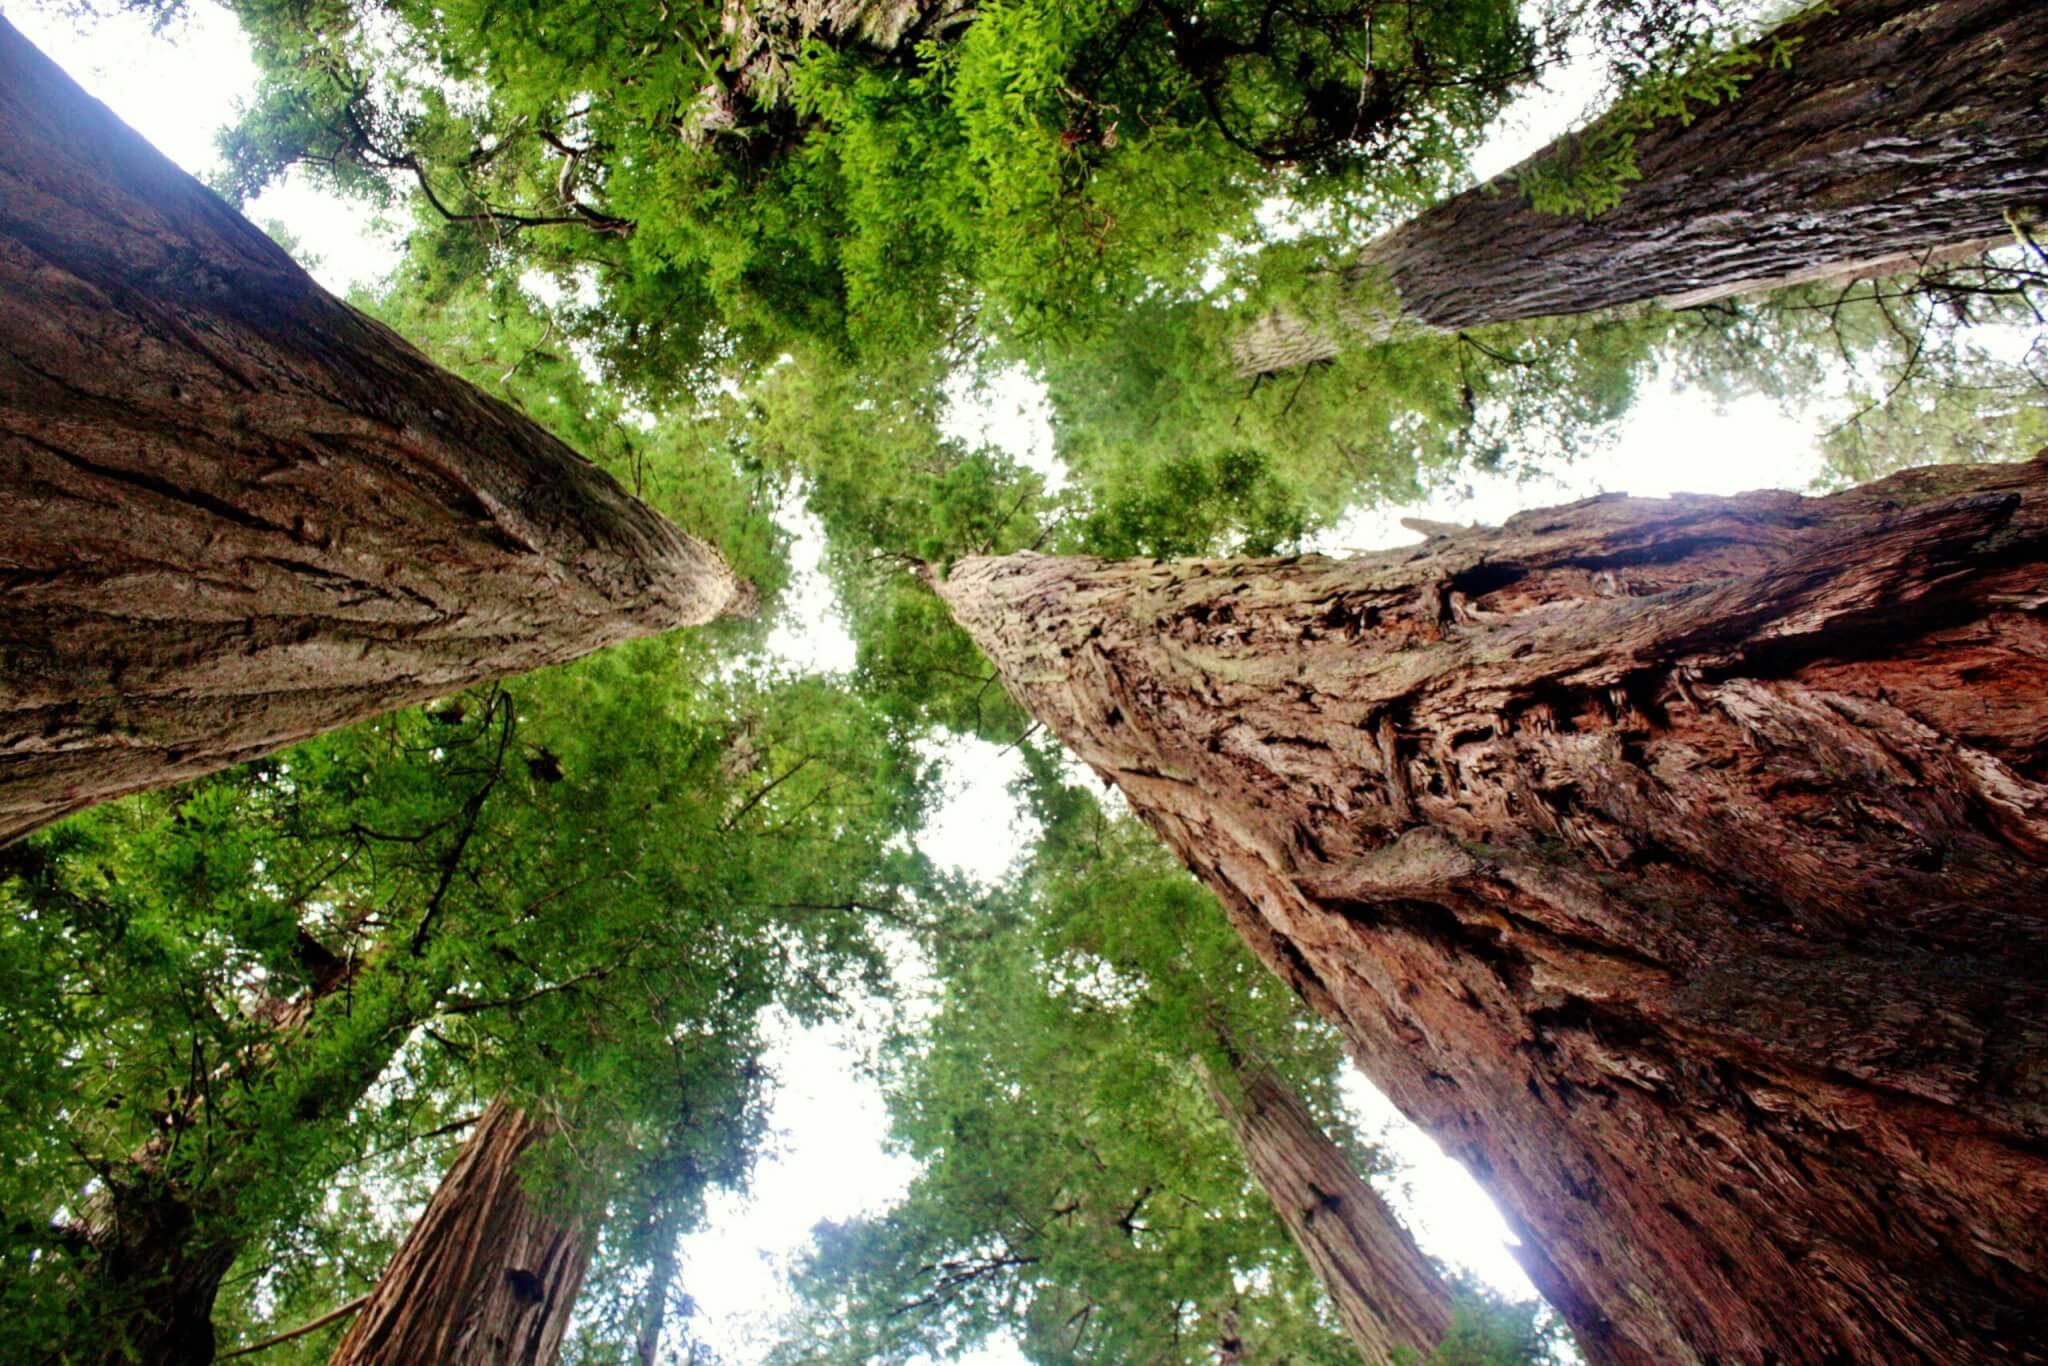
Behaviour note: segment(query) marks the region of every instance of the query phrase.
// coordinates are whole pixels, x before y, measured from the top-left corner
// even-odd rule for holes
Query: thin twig
[[[295,1328],[255,1343],[218,1354],[214,1360],[223,1360],[248,1355],[308,1334],[336,1320],[360,1311],[371,1299],[371,1291],[317,1318]]]

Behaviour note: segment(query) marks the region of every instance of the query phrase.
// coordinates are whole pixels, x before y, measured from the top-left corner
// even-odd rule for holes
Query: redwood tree
[[[1527,1269],[1595,1362],[2043,1359],[2048,1333],[2048,743],[2048,461],[1922,469],[1835,497],[1601,498],[1352,560],[1101,561],[1024,555],[960,561],[938,589],[1025,706],[1108,779],[1212,888],[1262,959],[1342,1030],[1365,1072],[1488,1185],[1523,1236]]]
[[[1370,1363],[1392,1362],[1395,1349],[1406,1348],[1424,1357],[1435,1350],[1450,1328],[1453,1309],[1451,1290],[1390,1209],[1279,1074],[1251,1059],[1235,1059],[1231,1076],[1217,1078],[1197,1059],[1213,1100],[1236,1137],[1246,1163],[1310,1265],[1361,1356]]]
[[[549,1366],[558,1356],[593,1248],[592,1236],[577,1216],[563,1216],[527,1190],[525,1162],[550,1136],[551,1126],[498,1099],[490,1106],[462,1148],[414,1228],[330,1359],[330,1366],[415,1366],[418,1362],[440,1366]]]
[[[0,842],[106,797],[207,772],[371,714],[745,606],[748,595],[712,548],[678,531],[528,419],[432,365],[394,334],[326,294],[274,243],[153,149],[0,20],[0,629]]]
[[[1658,102],[1643,95],[1491,181],[1431,209],[1369,246],[1343,276],[1328,318],[1277,311],[1232,340],[1233,359],[1246,375],[1286,370],[1413,329],[1447,330],[1655,301],[1680,307],[1735,293],[1827,276],[1899,273],[1948,248],[1979,249],[2012,239],[2008,218],[2048,217],[2048,29],[2034,0],[1842,0],[1785,25],[1754,45],[1731,98],[1653,120]],[[1603,202],[1534,204],[1532,189],[1565,175],[1621,197],[1589,218],[1578,211]],[[1683,80],[1662,92],[1665,102],[1684,96]]]

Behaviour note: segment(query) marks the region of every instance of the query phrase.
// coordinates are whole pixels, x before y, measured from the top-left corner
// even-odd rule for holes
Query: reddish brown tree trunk
[[[548,1138],[551,1128],[499,1100],[485,1113],[330,1361],[332,1366],[542,1366],[556,1361],[594,1245],[581,1219],[550,1210],[529,1194],[522,1183],[522,1160]]]
[[[2048,215],[2048,31],[2038,0],[1840,0],[1830,9],[1790,23],[1773,36],[1797,41],[1788,66],[1758,67],[1730,102],[1662,123],[1635,139],[1636,180],[1616,206],[1591,219],[1537,212],[1517,180],[1533,165],[1571,155],[1572,140],[1561,140],[1513,170],[1425,213],[1366,249],[1332,318],[1273,314],[1233,340],[1233,357],[1245,375],[1282,371],[1414,328],[1442,330],[1660,301],[1673,307],[1815,277],[1900,273],[1938,249],[2012,241],[2005,214]]]
[[[1249,1168],[1314,1271],[1362,1358],[1374,1364],[1391,1362],[1396,1348],[1407,1347],[1426,1359],[1449,1330],[1453,1308],[1451,1290],[1394,1215],[1284,1081],[1263,1065],[1241,1060],[1226,1080],[1203,1073],[1212,1098],[1235,1134]]]
[[[744,606],[747,594],[713,550],[674,529],[531,421],[432,365],[394,334],[323,293],[274,243],[146,144],[0,19],[0,842],[100,799],[201,774],[378,712]]]
[[[1525,1236],[1528,1271],[1597,1363],[2048,1360],[2048,480],[2036,463],[1925,469],[1835,497],[1603,498],[1357,560],[1111,562],[1026,556],[962,561],[939,589],[1027,707],[1113,783],[1214,889],[1255,951],[1343,1031],[1366,1074],[1482,1179]]]

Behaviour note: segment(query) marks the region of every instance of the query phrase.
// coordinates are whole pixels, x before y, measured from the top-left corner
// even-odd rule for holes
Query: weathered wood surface
[[[0,843],[93,801],[207,772],[360,718],[641,635],[744,609],[751,596],[710,546],[675,530],[611,479],[508,406],[438,369],[393,333],[324,293],[280,248],[130,130],[0,19]]]
[[[1212,888],[1262,959],[1343,1031],[1366,1074],[1475,1172],[1524,1236],[1527,1269],[1597,1363],[2048,1360],[2048,494],[2048,463],[2022,465],[1928,468],[1834,497],[1602,498],[1354,560],[1124,562],[1020,556],[962,561],[938,588],[1023,704],[1113,784]]]
[[[1233,359],[1245,375],[1280,372],[1413,329],[1439,330],[1606,309],[1657,300],[1676,307],[1807,279],[1906,272],[1925,259],[2012,241],[2007,213],[2048,222],[2048,29],[2038,0],[1843,0],[1776,31],[1795,44],[1788,65],[1758,69],[1725,104],[1666,120],[1635,140],[1638,171],[1619,204],[1591,219],[1535,211],[1517,180],[1526,168],[1569,152],[1565,138],[1492,181],[1437,205],[1365,249],[1332,318],[1275,313],[1232,340]]]

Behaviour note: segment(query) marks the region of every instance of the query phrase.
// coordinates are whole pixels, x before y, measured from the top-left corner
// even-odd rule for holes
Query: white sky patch
[[[1051,411],[1044,386],[1020,366],[1011,366],[990,374],[980,381],[965,369],[953,372],[943,388],[948,407],[940,425],[943,433],[971,446],[994,445],[1045,478],[1047,493],[1059,493],[1068,483],[1066,469],[1055,453]]]
[[[923,751],[943,764],[944,801],[919,837],[919,846],[936,862],[987,883],[998,882],[1014,860],[1034,842],[1038,833],[1020,808],[1011,799],[1007,787],[1024,774],[1021,753],[974,737],[956,736],[942,743],[926,743]]]
[[[1508,1248],[1518,1244],[1507,1223],[1478,1183],[1462,1165],[1445,1154],[1433,1139],[1405,1117],[1355,1067],[1346,1064],[1340,1093],[1361,1135],[1394,1157],[1400,1169],[1372,1181],[1426,1253],[1473,1273],[1499,1293],[1518,1300],[1536,1299],[1537,1292]]]
[[[790,581],[782,595],[782,608],[765,644],[769,652],[794,667],[810,672],[847,673],[855,666],[856,646],[846,626],[833,585],[821,569],[825,546],[825,532],[818,518],[808,510],[800,485],[792,484],[784,493],[778,507],[776,520],[790,536]]]
[[[778,1136],[758,1165],[746,1195],[718,1190],[708,1199],[706,1226],[681,1240],[680,1284],[699,1304],[689,1329],[731,1363],[759,1360],[777,1339],[777,1323],[797,1307],[786,1278],[817,1222],[877,1213],[900,1200],[918,1170],[914,1159],[885,1149],[889,1124],[879,1088],[862,1068],[858,1020],[804,1029],[784,1023],[776,1028],[767,1063],[778,1079],[772,1114]]]

